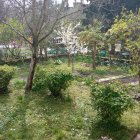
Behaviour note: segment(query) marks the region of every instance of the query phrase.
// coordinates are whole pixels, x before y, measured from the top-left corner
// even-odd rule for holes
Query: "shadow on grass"
[[[5,107],[1,108],[3,112],[2,116],[0,116],[1,121],[2,121],[1,125],[0,134],[0,139],[8,139],[12,140],[19,139],[29,139],[29,135],[27,133],[26,116],[26,112],[28,105],[30,101],[28,97],[26,95],[24,96],[19,96],[15,97],[15,98],[14,102],[11,102],[8,95],[4,98],[1,98],[4,100],[1,103],[3,102],[5,105]]]
[[[106,127],[101,126],[101,124],[99,123],[92,123],[91,132],[90,139],[97,140],[101,138],[102,136],[104,137],[106,136],[112,139],[113,140],[132,140],[133,137],[136,133],[136,131],[128,128],[127,127],[122,125],[118,126],[115,125],[115,124],[108,128]]]
[[[62,135],[62,137],[65,137],[65,135],[63,136],[63,130],[67,125],[71,125],[71,117],[74,113],[74,108],[72,104],[72,102],[59,98],[54,98],[53,96],[47,95],[47,93],[42,94],[38,93],[32,93],[28,96],[32,97],[30,98],[30,102],[28,106],[28,120],[29,124],[28,126],[28,131],[27,130],[26,132],[26,126],[24,130],[25,130],[26,138],[29,133],[27,132],[29,131],[31,137],[36,139],[52,138],[56,139],[56,137],[58,137]]]
[[[37,108],[41,111],[42,109],[43,113],[47,114],[46,113],[52,114],[57,113],[55,114],[60,113],[61,113],[66,110],[68,110],[74,108],[74,106],[72,100],[69,96],[55,97],[49,94],[49,96],[46,92],[42,91],[41,93],[32,93],[34,94],[32,98],[36,104]],[[46,111],[43,111],[44,110]]]
[[[94,70],[93,73],[95,73],[97,75],[107,75],[108,74],[106,70],[98,69]]]
[[[3,121],[0,125],[0,139],[4,139],[9,140],[7,139],[14,140],[18,139],[25,140],[30,140],[35,138],[35,140],[46,138],[45,137],[46,132],[51,138],[55,134],[61,135],[62,132],[59,130],[62,122],[61,117],[65,117],[63,116],[63,112],[68,111],[71,107],[71,102],[67,102],[66,100],[58,98],[55,98],[46,94],[38,94],[30,93],[26,95],[16,95],[14,100],[14,104],[9,102],[10,100],[8,95],[3,95],[0,104],[5,104],[5,106],[6,107],[0,108],[6,110],[2,112],[3,114],[3,118],[0,118],[1,119],[0,123],[3,119]]]
[[[7,103],[9,98],[9,94],[7,93],[0,93],[0,104],[2,104]]]

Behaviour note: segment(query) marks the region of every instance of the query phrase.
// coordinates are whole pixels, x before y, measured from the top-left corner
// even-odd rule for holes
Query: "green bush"
[[[133,107],[133,100],[128,94],[128,88],[120,83],[116,82],[118,83],[110,83],[106,85],[104,85],[96,84],[92,85],[92,90],[91,94],[93,107],[97,110],[98,116],[100,117],[101,121],[102,122],[106,124],[111,125],[115,123],[120,123],[121,116],[122,116],[124,112],[128,110],[129,108]]]
[[[14,74],[14,68],[10,66],[6,65],[2,66],[0,68],[0,90],[1,92],[5,92],[8,88],[9,83],[12,78]]]
[[[63,71],[58,71],[51,73],[47,75],[47,86],[48,88],[51,92],[53,96],[58,97],[56,96],[60,96],[62,95],[62,91],[66,90],[69,86],[70,85],[73,78],[71,74],[69,73],[67,73]]]
[[[43,90],[47,88],[47,78],[46,69],[40,66],[39,65],[36,69],[36,72],[34,77],[33,86],[33,90],[36,91]]]
[[[49,89],[51,92],[53,96],[57,96],[61,95],[62,91],[66,90],[70,84],[73,78],[71,74],[67,72],[53,68],[50,69],[44,68],[40,66],[38,66],[36,70],[35,76],[33,84],[33,90],[37,91],[42,90]]]

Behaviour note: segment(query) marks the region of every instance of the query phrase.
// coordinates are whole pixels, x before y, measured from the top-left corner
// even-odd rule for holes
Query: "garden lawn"
[[[140,131],[140,104],[136,104],[134,109],[129,111],[124,114],[122,121],[122,128],[114,131],[101,129],[96,123],[97,118],[96,117],[96,112],[91,108],[90,101],[90,89],[86,86],[74,80],[72,86],[65,92],[71,96],[68,96],[64,99],[56,99],[49,95],[49,91],[43,91],[39,93],[30,93],[24,96],[24,91],[21,89],[16,90],[13,86],[13,91],[7,95],[0,95],[0,139],[3,140],[40,140],[90,140],[90,139],[94,140],[98,140],[101,136],[105,136],[107,135],[113,138],[113,140],[129,140],[135,135],[136,131]]]
[[[138,130],[140,132],[140,103],[136,103],[134,109],[127,112],[123,115],[122,121],[122,127],[117,130],[107,130],[103,129],[96,124],[97,120],[96,111],[91,108],[90,95],[90,89],[85,85],[83,81],[77,81],[76,79],[65,93],[66,97],[65,99],[56,99],[52,97],[48,91],[33,92],[25,95],[23,90],[24,88],[22,84],[20,86],[16,86],[18,80],[26,80],[28,72],[28,65],[26,64],[24,65],[18,65],[17,67],[18,69],[14,78],[11,82],[10,86],[10,90],[9,94],[0,94],[0,140],[91,140],[98,140],[102,136],[108,136],[115,140],[131,140]],[[69,71],[71,72],[71,68],[67,68],[67,64],[55,65],[51,64],[47,65],[44,63],[40,65],[42,65],[48,69],[53,68],[57,68]],[[120,68],[116,69],[111,68],[107,67],[98,67],[97,70],[100,68],[108,73],[107,69],[108,70],[115,71],[125,74]],[[82,68],[83,69],[91,72],[97,76],[102,77],[103,74],[96,73],[92,71],[88,68],[80,67],[80,63],[78,63],[75,68],[78,70]],[[116,126],[112,126],[113,129]]]

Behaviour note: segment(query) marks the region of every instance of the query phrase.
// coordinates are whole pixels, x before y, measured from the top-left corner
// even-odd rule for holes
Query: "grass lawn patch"
[[[136,131],[140,131],[140,104],[138,103],[136,104],[134,109],[129,111],[125,113],[122,119],[122,128],[116,131],[111,131],[105,130],[99,127],[96,123],[96,111],[92,111],[90,100],[90,91],[89,87],[85,86],[80,82],[74,81],[73,83],[66,92],[68,92],[72,100],[65,100],[54,98],[47,93],[47,91],[43,91],[39,93],[29,93],[28,95],[24,95],[24,90],[20,89],[20,90],[13,89],[13,92],[9,93],[9,95],[1,95],[0,106],[0,139],[13,140],[17,139],[24,140],[29,140],[33,139],[36,140],[40,139],[57,140],[90,140],[90,139],[94,140],[98,140],[102,136],[108,136],[116,140],[130,140],[133,135],[135,135]]]
[[[136,104],[134,109],[127,112],[123,115],[122,120],[122,126],[119,130],[115,131],[111,131],[103,129],[97,125],[96,111],[93,110],[91,106],[90,88],[83,84],[83,80],[84,82],[86,77],[79,77],[82,79],[73,81],[71,86],[65,91],[69,97],[64,99],[58,99],[51,96],[48,91],[33,92],[26,95],[24,93],[24,88],[26,80],[28,74],[28,70],[29,64],[22,64],[17,66],[18,69],[14,78],[11,82],[10,87],[10,93],[8,94],[0,95],[0,140],[40,140],[89,140],[97,140],[103,136],[108,136],[115,140],[129,140],[135,135],[137,131],[140,131],[140,103]],[[94,80],[95,79],[110,76],[115,74],[117,75],[128,74],[127,72],[118,67],[99,66],[94,72],[90,67],[81,67],[81,62],[75,63],[75,71],[83,71],[93,75]],[[65,70],[71,73],[71,67],[68,67],[66,62],[60,65],[56,65],[51,63],[47,64],[44,62],[40,64],[45,68],[50,69],[57,68],[61,70]],[[24,80],[24,82],[19,80]]]

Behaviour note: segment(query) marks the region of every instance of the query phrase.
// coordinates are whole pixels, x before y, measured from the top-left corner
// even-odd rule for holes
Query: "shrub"
[[[56,96],[60,96],[62,95],[62,91],[66,90],[69,86],[70,85],[73,78],[71,74],[69,73],[67,73],[63,71],[56,71],[56,72],[48,74],[47,77],[47,86],[48,88],[51,92],[53,96],[58,97]]]
[[[67,72],[60,70],[54,69],[56,68],[47,69],[40,66],[38,66],[36,70],[35,76],[33,84],[33,90],[37,91],[47,89],[49,89],[53,96],[58,96],[62,94],[62,91],[66,90],[69,86],[70,85],[73,78],[71,74]]]
[[[36,70],[36,72],[34,78],[33,85],[33,89],[34,91],[43,90],[47,88],[47,78],[46,69],[40,66],[38,66]]]
[[[12,78],[14,74],[14,68],[10,66],[6,65],[2,66],[0,68],[0,90],[1,92],[5,92],[8,88],[9,83]]]
[[[121,117],[125,111],[126,111],[133,106],[133,102],[132,98],[128,95],[128,88],[123,85],[121,84],[123,83],[110,83],[106,85],[104,85],[94,84],[92,87],[91,98],[92,96],[92,103],[94,107],[97,111],[98,115],[103,123],[111,125],[112,124],[121,122],[120,121]]]

